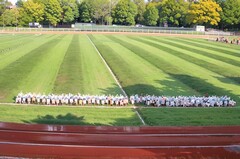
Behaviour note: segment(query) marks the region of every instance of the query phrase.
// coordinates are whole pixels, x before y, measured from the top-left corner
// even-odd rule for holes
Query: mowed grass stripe
[[[95,35],[90,35],[91,38],[109,65],[112,69],[115,75],[116,75],[124,89],[129,95],[138,93],[139,94],[143,93],[144,94],[152,94],[161,95],[165,94],[170,95],[175,95],[178,93],[187,94],[191,94],[194,92],[184,91],[184,85],[173,79],[158,69],[150,63],[143,59],[137,56],[127,48],[121,45],[116,41],[111,38],[111,36]]]
[[[231,64],[233,64],[239,66],[240,56],[239,54],[231,52],[231,53],[225,50],[219,50],[219,49],[218,45],[217,48],[214,48],[211,41],[207,44],[202,43],[201,41],[197,42],[192,41],[188,41],[184,38],[174,39],[170,38],[166,38],[169,40],[173,40],[173,41],[182,43],[182,44],[191,46],[198,50],[201,50],[201,53],[206,53],[210,55],[207,55],[213,57],[222,61],[228,62],[228,63],[232,60],[235,62]],[[215,56],[217,57],[214,57]]]
[[[28,40],[32,37],[34,37],[34,35],[30,35],[26,36],[22,35],[24,36],[16,37],[15,36],[14,40],[4,40],[4,42],[1,42],[0,47],[0,55],[3,54],[5,54],[14,50],[16,50],[21,47],[23,47],[26,43],[31,42]]]
[[[187,43],[184,41],[180,39],[175,40],[172,38],[164,38],[164,40],[159,38],[153,38],[155,39],[162,40],[160,41],[166,44],[172,45],[181,49],[195,53],[213,59],[233,65],[239,67],[240,65],[240,58],[223,53],[202,48],[202,47]],[[209,60],[206,58],[206,61],[212,61],[210,60]],[[203,57],[202,59],[204,59]],[[221,66],[223,66],[222,64]]]
[[[124,39],[123,37],[113,36],[108,36],[108,38],[120,44],[130,50],[138,56],[147,61],[152,65],[156,67],[161,71],[164,72],[165,76],[169,79],[162,80],[158,80],[160,84],[164,85],[164,93],[167,93],[164,95],[177,95],[182,94],[186,95],[195,94],[195,95],[199,94],[199,93],[186,85],[179,81],[175,78],[170,75],[169,76],[169,71],[171,71],[175,72],[172,70],[177,68],[172,68],[167,61],[161,60],[158,59],[158,58],[151,56],[149,56],[150,53],[148,49],[148,51],[144,50],[137,45],[133,42],[129,41],[129,39]],[[173,92],[169,93],[169,91],[170,90]],[[164,70],[163,68],[164,66]]]
[[[100,126],[98,125],[113,126],[138,126],[142,125],[141,122],[136,114],[132,109],[124,108],[120,109],[110,108],[101,109],[103,108],[87,108],[61,107],[27,106],[20,106],[22,105],[10,106],[0,105],[0,121],[5,122],[27,123],[38,124],[50,124],[73,125],[93,125]]]
[[[240,48],[240,47],[236,45],[236,46],[231,44],[227,44],[220,42],[209,41],[205,39],[194,39],[180,38],[183,40],[187,42],[193,44],[191,43],[196,44],[203,48],[211,50],[220,52],[234,56],[239,57],[240,57],[240,52],[239,54]]]
[[[36,48],[29,53],[24,56],[23,56],[0,71],[0,91],[1,89],[0,96],[0,102],[7,102],[12,101],[16,92],[19,91],[18,87],[22,80],[24,80],[33,69],[41,60],[49,49],[53,46],[57,44],[60,40],[58,40],[54,38],[40,46]]]
[[[60,67],[55,83],[54,87],[53,92],[58,93],[75,93],[84,92],[83,81],[84,75],[83,77],[82,66],[83,68],[81,61],[81,55],[79,52],[79,47],[80,49],[79,42],[79,35],[73,35],[73,37],[65,55],[64,59]]]
[[[46,49],[46,53],[42,59],[38,59],[40,60],[33,69],[28,75],[21,83],[19,86],[19,90],[22,90],[23,92],[50,93],[52,92],[54,84],[55,78],[56,80],[57,73],[62,62],[67,49],[72,38],[72,35],[66,35],[62,37],[56,37],[56,40],[59,40],[59,43],[58,43],[47,50]]]
[[[239,86],[222,76],[189,62],[170,54],[166,51],[164,51],[159,48],[157,48],[152,45],[147,44],[148,40],[145,40],[141,42],[134,40],[135,45],[139,50],[135,52],[135,53],[152,62],[156,66],[163,70],[173,77],[197,91],[203,95],[206,93],[214,95],[228,95],[239,101],[238,95],[240,90]],[[130,39],[122,38],[126,41],[132,43]],[[154,42],[157,44],[159,42]],[[142,39],[137,39],[140,40]]]
[[[222,126],[239,125],[240,121],[240,108],[194,108],[184,109],[168,108],[152,109],[148,109],[142,108],[139,112],[143,118],[146,123],[151,126],[218,126]]]
[[[1,41],[0,45],[1,49],[2,49],[7,46],[12,46],[12,44],[16,43],[14,42],[19,42],[19,40],[22,40],[32,36],[33,36],[35,35],[27,34],[17,34],[19,35],[6,34],[6,36],[5,36],[0,39]]]
[[[160,43],[156,44],[155,44],[151,42],[142,41],[147,43],[150,45],[156,46],[158,48],[168,52],[169,53],[173,55],[181,58],[185,60],[193,63],[202,67],[210,70],[223,76],[228,77],[235,77],[237,78],[233,79],[235,82],[240,83],[240,73],[240,68],[235,66],[230,65],[217,60],[199,55],[199,52],[198,52],[194,50],[191,51],[191,46],[186,46],[178,45],[177,43],[169,41],[165,39],[148,38],[151,40],[149,41],[156,41],[156,40]]]
[[[19,47],[18,49],[12,50],[12,51],[5,54],[0,54],[0,70],[7,66],[18,59],[34,50],[36,48],[46,43],[53,38],[55,37],[51,35],[42,35],[44,36],[36,37],[29,37],[30,41],[23,47]]]
[[[35,37],[33,35],[25,36],[24,38],[24,34],[23,36],[16,37],[15,36],[13,40],[6,40],[4,39],[0,40],[1,41],[0,46],[0,56],[3,56],[1,55],[7,54],[7,53],[17,49],[17,48],[21,47],[26,43],[28,42],[31,37]]]
[[[109,71],[107,69],[100,57],[86,35],[74,35],[73,39],[72,39],[60,68],[58,74],[53,91],[57,93],[71,93],[94,94],[114,94],[114,95],[122,93],[120,89],[115,82]]]
[[[120,89],[112,76],[100,57],[94,47],[91,43],[87,35],[82,35],[79,37],[80,43],[80,50],[79,50],[82,57],[81,60],[82,65],[83,69],[82,76],[84,76],[83,81],[84,92],[81,93],[90,94],[114,94],[112,95],[122,94],[122,93],[121,89]]]

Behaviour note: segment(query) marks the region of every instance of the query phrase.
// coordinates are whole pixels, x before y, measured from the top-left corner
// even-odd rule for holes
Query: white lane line
[[[141,121],[144,126],[146,125],[145,121],[143,119],[136,108],[135,106],[134,109],[137,115]]]
[[[93,136],[126,136],[126,137],[130,136],[134,136],[139,137],[137,136],[144,137],[166,137],[170,136],[172,137],[176,137],[181,136],[179,137],[185,136],[183,137],[194,136],[192,137],[197,136],[240,136],[240,134],[226,134],[222,133],[216,134],[140,134],[122,133],[99,133],[93,134],[95,133],[90,133],[72,132],[66,132],[59,130],[59,131],[51,129],[51,131],[35,131],[17,130],[1,130],[0,128],[0,133],[3,132],[14,133],[18,133],[35,134],[39,134],[56,135],[77,135],[82,136],[80,135]]]
[[[90,42],[95,49],[102,60],[109,71],[113,77],[117,84],[120,88],[124,95],[125,96],[127,96],[126,92],[124,91],[120,83],[116,77],[111,69],[101,54],[95,45],[89,37],[87,33],[86,35],[88,38]]]
[[[123,148],[126,149],[126,148],[131,149],[157,149],[161,148],[165,149],[174,148],[240,148],[240,145],[220,145],[206,146],[202,145],[196,146],[100,146],[82,145],[71,145],[49,144],[32,143],[16,142],[8,142],[2,141],[4,142],[0,142],[0,145],[8,144],[11,145],[15,145],[32,146],[48,146],[63,147],[67,147],[84,148],[102,148],[123,149]]]

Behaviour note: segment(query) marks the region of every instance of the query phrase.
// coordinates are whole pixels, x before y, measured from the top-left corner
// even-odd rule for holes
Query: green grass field
[[[155,126],[218,126],[235,125],[239,125],[240,121],[240,108],[193,108],[185,109],[179,108],[181,109],[175,108],[159,108],[161,109],[156,108],[150,109],[143,108],[139,110],[139,111],[144,120],[148,125]]]
[[[16,35],[12,34],[0,34],[0,103],[10,103],[14,102],[13,98],[21,91],[25,92],[54,93],[111,94],[122,94],[121,90],[113,78],[98,54],[95,48],[97,48],[110,67],[124,89],[128,95],[135,94],[176,95],[205,95],[205,94],[222,96],[227,95],[237,101],[237,108],[240,102],[240,47],[235,45],[219,43],[202,39],[196,39],[173,37],[122,35],[93,34],[85,35],[62,35],[20,34]],[[239,109],[234,109],[156,109],[146,109],[140,110],[142,115],[149,125],[183,125],[216,125],[226,124],[235,125],[239,122]],[[36,123],[33,118],[44,117],[40,120],[55,119],[60,115],[67,119],[71,117],[74,108],[69,109],[63,108],[56,108],[61,112],[53,114],[47,114],[51,108],[47,107],[41,107],[43,114],[37,114],[31,113],[31,117],[25,121]],[[117,119],[120,119],[126,123],[121,125],[138,125],[139,123],[129,121],[132,117],[127,113],[125,122],[124,120],[125,113],[121,113],[120,110],[112,110],[108,112],[103,116],[108,121],[105,123],[99,120],[99,125],[119,125]],[[2,113],[5,107],[1,105],[0,112],[3,116],[0,121],[9,121],[18,122],[23,119],[16,117],[7,117],[8,113]],[[84,125],[89,124],[94,124],[98,125],[97,120],[93,121],[88,115],[90,112],[86,110],[84,117],[84,122],[80,123]],[[214,117],[215,122],[211,123],[211,120],[206,116],[207,110],[212,114],[219,113],[219,117]],[[193,114],[196,118],[190,123],[191,116],[186,120],[180,117],[187,114]],[[170,122],[164,121],[161,117],[165,111],[169,111],[170,118],[163,117]],[[25,107],[9,107],[5,109],[18,109],[29,110]],[[220,116],[227,116],[225,122],[220,120]],[[39,107],[33,107],[33,112],[40,110]],[[110,119],[118,112],[120,113],[115,119]],[[77,117],[83,116],[82,112],[77,112]],[[122,111],[132,112],[131,108]],[[71,124],[67,122],[61,124]],[[73,124],[78,124],[74,120]],[[18,113],[13,110],[12,113]],[[133,114],[133,118],[137,117]]]
[[[25,106],[17,105],[13,106],[5,105],[0,105],[0,121],[5,122],[27,123],[38,124],[50,124],[73,125],[94,125],[117,126],[143,126],[140,120],[136,114],[134,109],[130,108],[120,108],[82,107],[54,106],[50,107],[42,106]],[[240,108],[190,108],[186,109],[184,108],[139,108],[139,112],[148,126],[200,126],[239,125],[240,121]]]
[[[35,106],[19,106],[21,105],[13,106],[8,106],[0,105],[0,121],[10,122],[23,123],[46,124],[52,124],[75,125],[95,125],[118,126],[137,126],[141,125],[141,122],[134,111],[131,109],[124,108],[122,109],[106,108],[108,109],[100,108],[87,108],[61,107],[57,107]]]

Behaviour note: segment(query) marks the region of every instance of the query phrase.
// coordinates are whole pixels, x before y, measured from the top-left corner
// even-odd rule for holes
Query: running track
[[[154,158],[163,159],[240,159],[240,126],[218,127],[113,127],[99,126],[95,127],[91,126],[83,126],[39,125],[4,123],[0,123],[0,156],[24,157],[35,158],[92,158],[111,159],[115,158],[128,159],[156,159]]]

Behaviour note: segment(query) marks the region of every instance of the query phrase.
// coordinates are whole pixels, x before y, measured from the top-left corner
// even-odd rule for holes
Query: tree
[[[222,10],[222,9],[215,1],[209,0],[200,0],[199,2],[193,3],[190,6],[189,11],[188,9],[187,22],[188,24],[192,24],[209,25],[218,25],[218,23],[220,20],[220,13]]]
[[[104,24],[104,23],[106,19],[106,15],[107,17],[110,13],[110,0],[86,0],[87,4],[88,2],[91,7],[93,12],[93,17],[95,21],[99,23]]]
[[[29,0],[25,2],[24,1],[21,8],[20,9],[20,14],[21,16],[20,21],[20,25],[25,26],[26,26],[31,22],[42,22],[44,19],[44,6],[42,4],[33,2],[33,0]]]
[[[93,12],[91,7],[90,4],[84,1],[85,2],[82,2],[79,6],[79,21],[81,22],[85,22],[85,23],[93,21],[92,20],[93,16]]]
[[[134,0],[132,1],[136,4],[137,8],[137,14],[135,18],[136,23],[142,23],[140,24],[144,23],[144,13],[146,9],[146,5],[144,0]]]
[[[187,12],[188,6],[188,2],[186,2],[183,0],[177,0],[179,1],[173,0],[164,0],[158,4],[160,5],[158,6],[159,10],[160,23],[162,24],[166,23],[175,26],[183,26],[185,21],[185,19]]]
[[[72,22],[79,17],[78,7],[77,5],[77,1],[75,0],[60,0],[61,7],[63,12],[62,13],[62,22],[65,23],[70,23]]]
[[[18,8],[14,8],[12,9],[6,9],[2,15],[1,18],[3,25],[4,26],[16,26],[18,25],[19,17],[19,12]]]
[[[134,19],[137,13],[137,6],[130,0],[120,0],[118,4],[115,7],[112,12],[112,15],[114,23],[122,25],[134,25],[135,23],[135,19]]]
[[[16,5],[16,6],[20,8],[23,7],[23,3],[26,1],[22,0],[17,0]]]
[[[0,16],[3,14],[7,7],[8,6],[12,4],[6,0],[0,0]]]
[[[236,25],[240,23],[240,0],[226,0],[226,1],[222,3],[222,9],[223,11],[221,15],[222,20],[223,24],[225,27],[228,26]]]
[[[58,22],[60,22],[62,20],[62,16],[61,16],[63,11],[62,10],[62,9],[58,0],[36,0],[42,2],[43,5],[44,3],[44,18],[45,22],[46,22],[51,25],[56,26]]]
[[[157,21],[159,17],[158,13],[158,9],[156,7],[153,3],[149,3],[146,8],[146,11],[144,13],[145,24],[151,26],[155,26],[157,23]]]

